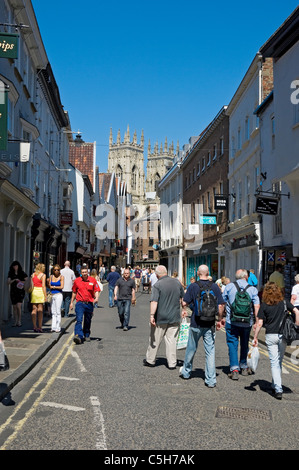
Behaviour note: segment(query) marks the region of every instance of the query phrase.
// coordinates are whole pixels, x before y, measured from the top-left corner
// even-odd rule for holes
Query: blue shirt
[[[198,303],[197,301],[200,290],[200,288],[197,282],[196,282],[190,284],[184,296],[183,300],[190,305],[191,303],[192,312],[190,326],[195,328],[204,327],[209,327],[214,326],[215,322],[214,321],[210,322],[202,321],[199,319],[198,312]],[[207,288],[213,291],[217,299],[218,305],[225,303],[222,296],[220,288],[214,283],[208,280],[200,280],[199,282],[203,285],[207,284]]]
[[[248,284],[252,285],[256,287],[258,285],[258,281],[256,276],[254,275],[256,274],[250,273],[249,277],[248,278]]]
[[[115,271],[113,271],[109,273],[106,279],[109,284],[109,287],[113,287],[114,289],[117,279],[119,279],[121,277],[119,273]]]
[[[223,294],[223,298],[226,303],[226,322],[230,324],[231,323],[230,318],[230,305],[234,302],[237,289],[234,283],[229,283],[225,288]],[[256,287],[250,286],[246,291],[251,298],[254,305],[259,305],[260,301]],[[236,280],[240,287],[244,288],[248,285],[247,281],[243,279]],[[244,327],[248,326],[248,324],[237,322],[233,325]],[[250,326],[252,326],[254,322],[253,311],[252,309],[250,322]]]

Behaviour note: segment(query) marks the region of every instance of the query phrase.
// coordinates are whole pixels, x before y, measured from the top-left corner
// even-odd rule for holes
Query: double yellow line
[[[69,347],[73,339],[71,334],[70,337],[63,346],[57,355],[55,359],[45,371],[39,379],[25,396],[24,398],[16,408],[12,414],[7,420],[0,428],[0,435],[11,425],[14,429],[13,433],[9,437],[0,448],[0,450],[7,450],[7,448],[17,436],[27,421],[32,415],[50,387],[51,386],[61,370],[70,354],[72,348]],[[23,419],[19,421],[13,426],[12,422],[14,418],[22,407],[30,398],[40,384],[44,381],[46,377],[51,371],[55,366],[60,359],[63,354],[65,355],[59,364],[57,368],[41,392],[39,396],[31,407],[26,413]],[[68,351],[65,353],[65,351],[68,347]]]
[[[299,359],[297,359],[296,358],[296,362],[298,362],[298,365],[291,362],[291,359],[287,359],[285,358],[282,363],[283,366],[295,372],[299,373]],[[264,350],[259,344],[259,350],[260,354],[265,355],[263,356],[269,357],[268,353],[266,349]],[[298,350],[298,358],[299,358],[299,343],[294,349],[294,353],[296,351],[296,347]],[[225,328],[222,328],[218,331],[221,331],[225,333]]]

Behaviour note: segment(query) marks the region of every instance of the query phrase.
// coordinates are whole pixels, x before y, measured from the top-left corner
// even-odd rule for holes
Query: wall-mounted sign
[[[71,226],[73,222],[73,212],[69,211],[60,211],[60,218],[59,223],[60,221],[60,226],[62,226],[66,225]]]
[[[228,198],[224,196],[219,195],[215,195],[214,200],[215,210],[227,210],[228,208]]]
[[[7,145],[7,149],[3,150],[0,147],[0,158],[0,162],[28,162],[30,158],[30,143],[22,142],[8,142]]]
[[[200,216],[200,224],[209,225],[216,225],[217,223],[217,218],[215,214],[204,214]]]
[[[19,36],[18,34],[4,33],[0,32],[0,58],[4,58],[17,59],[18,57],[18,48]]]
[[[199,225],[197,224],[189,224],[189,235],[198,235],[199,233]]]
[[[5,90],[5,86],[3,82],[0,80],[0,150],[6,150],[7,148],[8,125],[7,120],[7,91]]]
[[[278,198],[262,197],[257,197],[256,202],[256,212],[259,213],[271,215],[276,215],[278,210],[278,206],[279,200]]]

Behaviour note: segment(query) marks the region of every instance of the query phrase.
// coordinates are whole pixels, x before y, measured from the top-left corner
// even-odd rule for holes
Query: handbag
[[[177,340],[177,349],[185,349],[187,346],[190,328],[190,324],[187,322],[186,318],[183,318],[182,322],[181,322]]]
[[[292,344],[291,343],[299,338],[299,327],[295,325],[292,315],[288,312],[285,300],[284,302],[284,314],[280,324],[279,330],[279,334],[283,334],[282,335],[288,345]]]
[[[5,371],[9,369],[10,367],[8,358],[6,354],[3,342],[0,342],[0,371]]]
[[[25,292],[30,293],[33,291],[34,286],[32,276],[31,276],[27,277],[27,278],[24,283],[24,288]]]

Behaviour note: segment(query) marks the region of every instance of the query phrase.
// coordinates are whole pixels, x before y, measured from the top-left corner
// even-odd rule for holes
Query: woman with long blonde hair
[[[31,296],[32,310],[31,314],[32,318],[34,332],[42,332],[43,314],[43,310],[44,304],[46,300],[46,285],[45,264],[40,263],[35,266],[35,271],[32,275],[32,279],[34,287]]]
[[[266,333],[265,337],[271,365],[272,381],[272,388],[275,398],[282,399],[282,392],[283,392],[281,376],[282,362],[286,346],[286,342],[279,331],[281,322],[285,313],[285,303],[287,310],[296,315],[296,324],[299,325],[299,310],[287,300],[285,300],[281,289],[273,282],[268,282],[264,287],[262,298],[262,302],[258,313],[256,327],[253,342],[253,346],[257,346],[258,342],[258,335],[262,326],[266,328]]]

